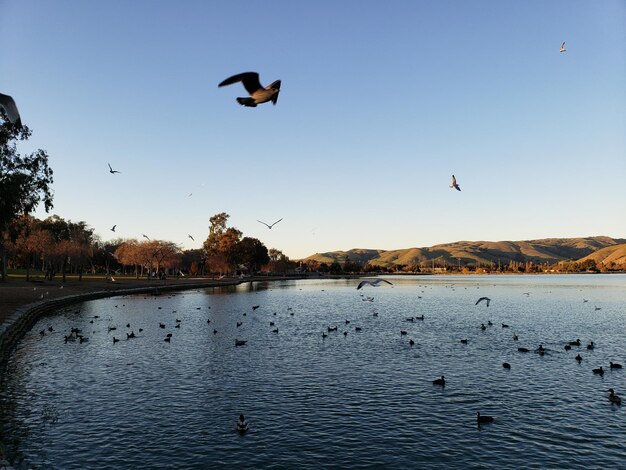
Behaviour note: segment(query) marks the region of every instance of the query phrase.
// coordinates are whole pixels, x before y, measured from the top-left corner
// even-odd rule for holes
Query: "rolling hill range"
[[[626,239],[616,239],[604,236],[577,238],[552,238],[536,240],[491,242],[487,241],[463,241],[420,248],[412,248],[393,250],[355,249],[314,254],[303,261],[313,260],[323,263],[331,264],[335,261],[343,262],[347,259],[360,264],[368,263],[386,268],[394,265],[411,265],[430,262],[469,265],[474,265],[498,263],[507,264],[511,262],[555,263],[561,261],[576,261],[589,258],[597,262],[606,261],[622,262],[626,260]]]

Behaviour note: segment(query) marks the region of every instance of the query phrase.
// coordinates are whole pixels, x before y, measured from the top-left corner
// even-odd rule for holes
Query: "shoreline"
[[[157,280],[122,278],[113,282],[98,278],[83,278],[83,280],[68,278],[64,284],[60,280],[46,281],[37,278],[30,281],[14,278],[4,284],[0,284],[0,371],[5,370],[7,360],[25,333],[43,316],[62,307],[80,302],[121,295],[126,295],[180,291],[203,288],[236,286],[241,284],[266,281],[298,280],[308,278],[304,276],[254,276],[243,278],[193,278]]]

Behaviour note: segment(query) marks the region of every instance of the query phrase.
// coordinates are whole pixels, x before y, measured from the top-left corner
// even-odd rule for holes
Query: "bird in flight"
[[[278,223],[283,220],[282,218],[278,220],[270,225],[269,225],[266,223],[257,219],[257,221],[265,225],[270,229],[272,229],[272,227]]]
[[[116,224],[114,225],[113,226],[110,230],[113,232],[115,232],[116,226]]]
[[[559,52],[561,53],[566,52],[565,43],[564,41],[561,45]]]
[[[259,74],[255,72],[245,72],[228,78],[221,82],[218,87],[229,85],[239,82],[241,82],[246,90],[250,95],[250,97],[238,97],[237,102],[241,105],[248,107],[255,107],[260,104],[270,101],[275,105],[277,101],[280,90],[281,80],[276,80],[266,87],[262,86],[259,80]]]
[[[358,284],[357,289],[358,290],[365,286],[365,285],[369,285],[373,287],[378,287],[378,285],[382,282],[384,282],[388,284],[393,285],[392,283],[384,279],[376,279],[371,281],[367,280],[362,281]]]
[[[122,172],[115,170],[113,170],[110,164],[109,162],[108,167],[109,165],[109,171],[111,174],[120,173]]]
[[[147,235],[143,234],[141,235],[148,240],[150,240],[150,239]]]
[[[16,104],[14,100],[11,96],[2,94],[0,92],[0,107],[4,109],[10,122],[16,126],[16,127],[21,128],[22,126],[21,120]]]
[[[489,306],[491,299],[487,297],[480,297],[475,304],[476,305],[478,305],[481,301],[485,300],[486,302],[487,307],[489,307]]]
[[[193,241],[195,241],[193,237],[191,236],[193,235],[188,234],[188,237]]]
[[[459,191],[461,191],[460,187],[459,186],[456,181],[456,179],[454,175],[452,175],[452,180],[450,186],[450,188],[454,188]]]

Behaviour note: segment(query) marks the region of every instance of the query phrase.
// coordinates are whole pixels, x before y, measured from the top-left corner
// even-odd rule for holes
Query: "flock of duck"
[[[85,343],[89,340],[80,328],[72,327],[64,337],[64,343],[73,342]],[[362,281],[358,284],[357,291],[366,286],[378,287],[383,282],[392,285],[389,281],[379,279],[372,281]],[[573,348],[580,348],[583,344],[580,339],[565,342],[564,349],[569,352]],[[616,394],[614,389],[610,387],[608,398],[610,402],[616,405],[621,405],[621,397]],[[118,326],[108,325],[106,329],[107,333],[113,333],[111,340],[114,345],[120,341],[119,337],[115,336]],[[132,340],[138,337],[130,323],[126,323],[126,340]],[[477,412],[476,419],[478,424],[494,422],[494,417],[483,415]],[[329,333],[338,331],[338,325],[326,326],[322,334],[323,339],[327,337]],[[446,387],[446,380],[444,375],[431,381],[434,386]],[[549,351],[542,343],[533,351],[542,356]],[[424,321],[424,314],[420,316],[405,317],[406,322]],[[478,305],[483,301],[488,308],[491,301],[489,297],[480,297],[474,305]],[[612,370],[622,369],[622,365],[611,360],[608,368]],[[235,338],[234,346],[238,347],[247,345],[247,340]],[[591,370],[594,374],[603,375],[606,369],[600,366]],[[275,321],[270,321],[271,333],[279,333]],[[488,321],[486,326],[483,322],[480,326],[480,330],[484,331],[493,326],[492,322]],[[169,343],[174,335],[169,331],[162,340]],[[518,347],[517,351],[521,353],[530,353],[531,349],[524,347]],[[176,318],[173,328],[179,329],[183,320]],[[586,350],[593,350],[596,346],[591,340],[586,346]],[[374,298],[360,294],[363,301],[373,302]],[[167,325],[159,320],[158,329],[166,329]],[[574,359],[580,363],[584,360],[579,352]],[[92,324],[100,319],[100,315],[94,315],[90,322]],[[459,343],[466,345],[470,343],[467,338],[462,338]],[[511,369],[511,363],[505,362],[501,365],[506,369]],[[242,327],[243,321],[236,320],[236,329]],[[401,328],[399,336],[406,336],[408,331]],[[519,341],[519,336],[513,332],[512,341]],[[294,313],[292,307],[287,307],[287,311],[292,317]],[[358,332],[362,331],[362,327],[356,325],[353,331]],[[411,338],[408,343],[411,347],[415,345],[415,341]],[[252,305],[252,312],[258,309],[261,305]],[[509,324],[501,323],[502,328],[510,328]],[[40,331],[41,336],[46,336],[46,329]],[[217,336],[218,330],[213,328],[212,334]],[[47,331],[53,332],[53,326],[48,326]],[[350,320],[346,319],[345,326],[351,324]],[[137,328],[139,333],[143,333],[143,328]],[[208,318],[206,323],[211,324],[212,319]],[[343,331],[344,336],[348,336],[348,331]],[[377,316],[378,312],[374,310],[373,315]],[[196,310],[201,310],[201,307],[196,307]],[[79,309],[74,313],[81,313]],[[176,309],[171,312],[176,314]],[[116,304],[115,309],[120,307]],[[243,316],[247,316],[244,311]]]

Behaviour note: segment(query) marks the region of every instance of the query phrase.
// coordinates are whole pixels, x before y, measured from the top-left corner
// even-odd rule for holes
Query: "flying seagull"
[[[115,170],[113,170],[110,164],[109,162],[108,167],[109,165],[109,171],[111,174],[120,173],[122,172]]]
[[[188,234],[188,236],[192,241],[196,241],[195,240],[192,236],[193,235]]]
[[[559,52],[561,53],[566,52],[565,43],[564,41],[561,45]]]
[[[0,105],[5,111],[10,122],[16,126],[16,127],[21,128],[22,126],[21,120],[16,104],[14,100],[11,96],[2,94],[0,92]]]
[[[485,300],[486,302],[487,307],[489,307],[489,306],[491,299],[487,297],[480,297],[475,304],[476,305],[478,305],[481,301]]]
[[[255,72],[245,72],[228,78],[221,82],[218,87],[230,85],[241,81],[246,90],[250,95],[250,97],[238,97],[237,102],[241,105],[248,107],[255,107],[260,104],[270,101],[275,105],[277,101],[280,90],[281,80],[276,80],[266,87],[262,86],[259,80],[259,74]]]
[[[148,240],[150,240],[150,239],[147,235],[143,234],[141,235]]]
[[[358,290],[365,286],[365,285],[369,285],[373,287],[378,287],[378,285],[382,282],[384,282],[388,284],[393,285],[392,283],[384,279],[376,279],[371,281],[367,280],[362,281],[358,284],[357,289]]]
[[[450,188],[454,188],[459,191],[461,191],[460,187],[459,186],[456,181],[456,179],[454,175],[452,175],[452,180],[450,186]]]
[[[257,219],[257,221],[265,225],[270,229],[279,222],[283,220],[282,218],[277,221],[269,225],[266,223]]]
[[[114,225],[113,226],[110,230],[113,232],[115,232],[116,224]]]

